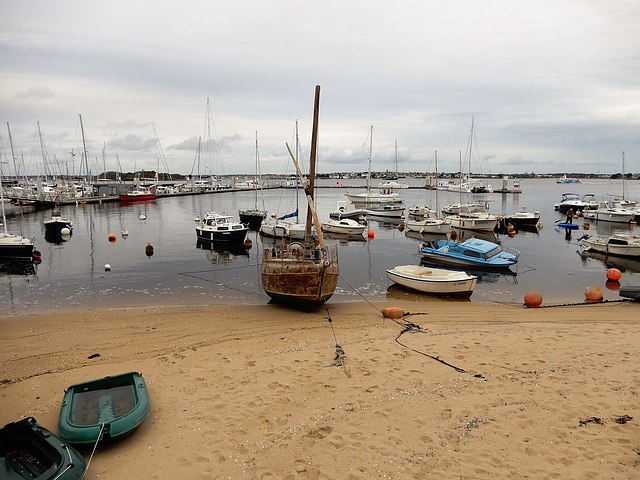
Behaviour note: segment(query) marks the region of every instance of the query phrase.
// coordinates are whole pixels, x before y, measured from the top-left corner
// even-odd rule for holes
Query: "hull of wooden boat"
[[[93,444],[100,440],[121,438],[130,434],[138,428],[148,415],[150,410],[150,400],[145,381],[140,373],[134,372],[122,374],[73,385],[65,391],[59,417],[58,431],[61,438],[73,444],[80,445],[86,445]]]
[[[15,261],[32,261],[32,254],[34,250],[33,242],[28,238],[17,235],[0,233],[0,260]]]
[[[465,274],[464,272],[454,272],[443,270],[411,265],[412,266],[400,266],[393,269],[387,270],[387,277],[392,281],[407,288],[425,293],[437,295],[457,296],[468,297],[472,295],[477,281],[477,277]]]
[[[196,231],[197,239],[204,241],[219,243],[241,243],[245,240],[247,229],[246,227],[238,230],[210,230],[200,227],[196,227]]]
[[[263,253],[263,260],[261,268],[261,279],[263,288],[266,294],[275,301],[303,310],[312,310],[317,308],[327,301],[336,292],[339,275],[339,270],[336,250],[330,249],[328,258],[296,258],[296,251],[292,250],[285,253],[284,258],[276,258],[272,248],[266,248]]]
[[[420,221],[409,221],[405,223],[406,228],[410,231],[419,233],[424,234],[443,234],[447,233],[452,226],[444,222],[438,221],[428,221],[422,220]]]
[[[68,445],[50,431],[38,424],[34,418],[29,417],[22,420],[5,425],[0,431],[0,478],[7,480],[21,480],[25,479],[48,480],[81,480],[88,466],[82,456],[72,447]]]
[[[452,228],[456,228],[463,229],[481,231],[487,231],[492,232],[495,228],[497,224],[497,218],[469,218],[463,217],[451,216],[446,219]]]

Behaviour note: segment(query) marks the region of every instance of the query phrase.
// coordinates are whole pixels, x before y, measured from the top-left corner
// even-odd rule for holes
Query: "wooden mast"
[[[315,175],[317,148],[317,135],[318,127],[319,109],[320,85],[316,85],[315,90],[314,108],[312,130],[310,158],[310,168],[308,190],[304,192],[311,197],[311,203],[309,203],[309,208],[307,213],[305,237],[311,237],[312,213],[312,206],[314,193]],[[296,163],[296,168],[300,176],[300,171]],[[315,228],[319,231],[318,227]]]

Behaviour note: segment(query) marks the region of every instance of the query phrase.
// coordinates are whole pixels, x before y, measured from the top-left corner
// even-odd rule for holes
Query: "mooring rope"
[[[95,453],[98,444],[101,438],[105,423],[102,423],[97,439],[94,445],[93,450],[87,463],[87,466],[85,471],[82,477],[81,476],[81,480],[83,480],[89,468],[92,459]]]

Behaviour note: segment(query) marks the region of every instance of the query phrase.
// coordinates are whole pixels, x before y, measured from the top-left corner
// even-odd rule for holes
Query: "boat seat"
[[[110,395],[104,395],[99,398],[99,415],[98,419],[101,424],[109,423],[116,420],[113,403],[113,397]]]

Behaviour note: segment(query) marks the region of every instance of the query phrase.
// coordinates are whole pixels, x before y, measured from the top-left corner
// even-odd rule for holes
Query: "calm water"
[[[260,254],[263,241],[255,231],[248,234],[253,246],[247,253],[204,250],[197,246],[194,219],[211,210],[237,215],[238,210],[253,206],[253,191],[157,199],[152,202],[123,205],[114,203],[62,207],[62,216],[71,218],[74,224],[73,235],[69,241],[59,244],[45,242],[43,221],[50,216],[50,210],[12,218],[8,221],[9,231],[36,238],[36,247],[42,254],[42,261],[34,274],[0,273],[0,315],[4,316],[42,312],[141,305],[174,305],[224,303],[263,304],[270,301],[261,288],[259,273]],[[505,248],[517,248],[521,253],[516,275],[489,274],[481,275],[471,302],[522,302],[526,291],[537,290],[543,295],[543,304],[583,302],[585,286],[599,285],[608,301],[620,299],[618,293],[606,288],[606,269],[616,267],[623,271],[621,284],[639,284],[640,261],[581,256],[578,239],[584,232],[581,228],[569,236],[554,223],[563,217],[552,208],[563,192],[592,193],[598,198],[622,193],[621,181],[590,181],[579,184],[556,184],[554,180],[524,180],[520,182],[523,193],[470,195],[469,200],[490,200],[493,214],[511,214],[526,205],[528,211],[540,211],[543,226],[537,233],[519,232],[514,237],[495,235]],[[387,280],[385,270],[396,265],[421,263],[418,248],[421,239],[408,236],[394,225],[371,220],[368,227],[376,233],[372,240],[348,241],[329,238],[326,243],[338,243],[342,281],[330,303],[355,300],[362,296],[374,300],[418,299],[427,303],[434,300],[428,296],[408,293],[395,287]],[[325,220],[348,189],[335,180],[325,180],[319,185],[331,185],[339,188],[319,188],[316,193],[319,217]],[[280,215],[295,210],[295,190],[274,189],[263,192],[265,208]],[[435,204],[435,192],[419,189],[401,191],[407,206],[417,203]],[[605,235],[617,232],[640,234],[640,227],[602,223],[593,225],[588,233]],[[439,206],[459,201],[458,193],[438,192]],[[628,199],[640,198],[640,182],[627,182]],[[150,257],[145,254],[146,245],[153,246],[154,254]],[[346,185],[363,185],[357,181],[342,181]],[[116,242],[109,242],[109,234],[116,234]],[[472,232],[462,232],[461,238],[469,238]],[[494,180],[493,187],[501,187],[503,182]],[[111,264],[111,271],[105,271],[105,264]],[[128,230],[128,238],[121,235],[123,230]],[[301,212],[304,199],[300,193]]]

